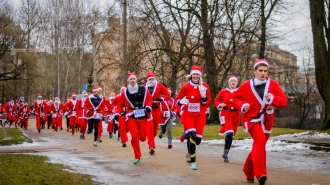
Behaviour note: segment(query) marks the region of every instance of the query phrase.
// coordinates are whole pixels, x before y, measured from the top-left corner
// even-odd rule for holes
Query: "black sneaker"
[[[41,129],[38,129],[38,133],[40,133]]]
[[[171,149],[172,148],[172,144],[170,142],[168,145],[168,149]]]
[[[109,138],[112,138],[113,136],[113,134],[111,133],[109,133]]]
[[[260,185],[264,185],[267,179],[267,176],[265,175],[261,175],[258,180],[259,184]]]
[[[152,147],[149,152],[152,156],[153,155],[155,154],[155,151]]]
[[[126,142],[122,143],[122,147],[126,147],[126,143],[124,143]]]
[[[159,137],[161,140],[162,138],[162,134],[160,132]]]
[[[247,178],[248,183],[254,183],[254,178]]]

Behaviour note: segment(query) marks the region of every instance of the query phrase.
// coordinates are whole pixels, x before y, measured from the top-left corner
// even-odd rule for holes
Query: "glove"
[[[119,117],[119,115],[117,113],[114,117],[114,120],[117,121],[118,121]]]
[[[209,118],[210,115],[208,111],[206,114],[207,119],[208,118]]]
[[[152,111],[150,107],[146,107],[145,109],[147,113],[150,113]]]
[[[92,111],[88,110],[87,109],[86,114],[90,114],[91,112]]]
[[[200,86],[199,87],[199,91],[202,98],[206,98],[206,88],[202,85]]]
[[[165,111],[164,113],[164,117],[169,118],[170,116],[170,112],[169,111]]]
[[[222,103],[220,103],[217,108],[218,110],[222,110],[224,106],[225,108],[226,104]]]
[[[154,100],[161,102],[165,101],[164,100],[164,98],[157,98]]]
[[[185,105],[189,103],[189,100],[185,97],[183,98],[178,102],[181,104]]]
[[[172,112],[172,116],[175,117],[176,117],[176,113],[174,112]]]

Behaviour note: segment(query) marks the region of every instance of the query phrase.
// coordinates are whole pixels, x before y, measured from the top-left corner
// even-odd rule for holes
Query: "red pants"
[[[126,143],[128,141],[127,132],[130,131],[128,121],[127,122],[125,121],[126,117],[124,116],[120,116],[118,121],[119,123],[119,129],[121,142],[124,143],[124,142]]]
[[[43,117],[41,117],[38,115],[36,115],[36,129],[40,130],[38,129],[40,129],[41,122],[43,119]]]
[[[147,135],[148,141],[149,149],[152,148],[156,148],[155,141],[155,136],[157,135],[159,122],[160,122],[160,109],[158,108],[153,110],[152,111],[152,115],[153,119],[148,121]]]
[[[24,127],[22,128],[27,129],[28,125],[28,118],[24,118],[20,119],[21,121],[20,120],[21,124],[21,127]]]
[[[76,116],[70,116],[70,121],[69,122],[72,134],[73,136],[75,132],[75,128],[77,125],[78,118],[77,120]]]
[[[254,124],[250,127],[249,128],[249,132],[253,140],[252,149],[248,156],[247,157],[245,163],[243,167],[243,170],[247,178],[254,178],[255,175],[258,179],[262,174],[267,175],[266,162],[266,152],[267,134],[264,133],[260,123],[248,123],[250,124]]]
[[[100,119],[100,121],[98,129],[98,138],[101,138],[103,130],[103,121],[102,123],[103,119]],[[103,118],[103,117],[102,116],[102,118]]]
[[[58,116],[56,117],[52,117],[51,126],[52,128],[54,125],[54,130],[57,131],[59,126],[60,127],[61,127],[60,124],[62,121],[62,116]]]
[[[82,118],[78,119],[78,120],[80,127],[80,133],[83,135],[85,135],[87,126],[88,123],[87,118]]]
[[[140,159],[141,157],[140,145],[139,141],[143,141],[142,142],[146,140],[147,126],[147,119],[143,119],[139,120],[131,118],[129,118],[127,122],[132,139],[131,140],[131,144],[133,148],[135,157],[135,159]]]
[[[108,123],[107,130],[109,133],[112,133],[114,129],[114,126],[112,120],[110,119],[110,115],[107,115],[107,119]]]

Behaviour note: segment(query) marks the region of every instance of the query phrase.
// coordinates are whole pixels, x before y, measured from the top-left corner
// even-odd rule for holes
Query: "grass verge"
[[[24,142],[28,142],[32,143],[32,140],[23,134],[21,130],[17,128],[1,128],[0,131],[0,146],[17,144],[21,144]]]
[[[43,156],[28,155],[22,154],[0,154],[0,184],[25,185],[37,185],[35,184],[52,185],[66,184],[75,185],[89,185],[96,184],[90,178],[90,176],[82,174],[70,172],[63,170],[64,169],[70,170],[69,168],[63,165],[51,163],[47,162],[48,158]]]

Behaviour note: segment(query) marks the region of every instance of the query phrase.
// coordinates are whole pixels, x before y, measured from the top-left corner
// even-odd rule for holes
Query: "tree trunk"
[[[323,122],[321,129],[324,130],[330,128],[330,82],[329,83],[330,77],[330,54],[328,49],[327,51],[327,46],[326,41],[326,37],[324,33],[329,31],[329,29],[326,22],[324,0],[310,0],[311,21],[313,38],[314,56],[315,72],[317,85],[320,93],[324,101],[325,105],[325,114]]]

